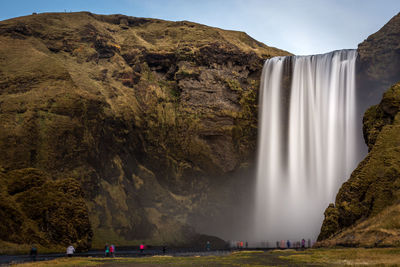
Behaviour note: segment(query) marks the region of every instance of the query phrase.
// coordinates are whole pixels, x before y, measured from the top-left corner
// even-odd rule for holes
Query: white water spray
[[[360,157],[357,152],[357,140],[359,132],[357,128],[355,86],[355,62],[358,53],[354,50],[343,50],[321,55],[311,56],[277,57],[266,61],[263,69],[260,90],[259,141],[258,145],[257,178],[256,188],[254,240],[258,242],[265,241],[274,242],[278,240],[299,240],[303,238],[315,240],[320,230],[324,210],[334,199],[339,187],[350,175]],[[285,86],[285,77],[291,77],[291,86],[287,81]],[[292,73],[285,73],[288,68]]]

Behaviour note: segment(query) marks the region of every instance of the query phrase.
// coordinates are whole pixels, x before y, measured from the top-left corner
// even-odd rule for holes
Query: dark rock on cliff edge
[[[377,32],[371,35],[363,42],[358,47],[359,56],[357,62],[357,85],[359,89],[359,93],[358,97],[363,103],[362,113],[370,106],[378,103],[384,91],[392,85],[400,80],[400,14],[395,16]]]
[[[235,204],[237,185],[248,184],[250,177],[234,175],[251,166],[255,150],[258,82],[264,59],[289,53],[263,45],[242,32],[227,31],[185,21],[177,22],[113,15],[105,16],[83,13],[39,14],[0,22],[0,151],[0,166],[7,174],[26,168],[34,168],[56,179],[48,183],[49,189],[70,178],[83,189],[84,204],[80,195],[70,200],[80,202],[83,218],[87,207],[95,246],[102,246],[107,241],[125,245],[136,244],[144,240],[156,244],[173,243],[177,245],[196,239],[193,217],[211,220],[223,209]],[[86,232],[62,241],[53,236],[53,232],[41,229],[42,218],[31,218],[23,203],[31,197],[39,197],[40,188],[14,194],[1,194],[19,203],[20,207],[14,211],[18,216],[13,229],[30,229],[46,242],[79,242],[79,238],[89,241],[90,231],[85,221]],[[2,239],[18,242],[31,242],[24,234],[19,240],[13,232]],[[43,197],[45,202],[64,195],[59,193]],[[62,214],[63,210],[54,210],[54,214]],[[53,227],[63,223],[54,220]]]

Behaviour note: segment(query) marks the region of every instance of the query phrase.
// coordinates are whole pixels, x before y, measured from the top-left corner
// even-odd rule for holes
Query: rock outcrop
[[[38,196],[40,190],[70,181],[83,189],[83,193],[70,198],[80,202],[83,195],[88,212],[95,246],[101,246],[107,241],[130,246],[144,240],[153,244],[169,242],[178,245],[198,238],[189,222],[192,215],[198,215],[211,220],[221,207],[236,197],[235,186],[228,187],[236,173],[251,165],[255,150],[257,114],[257,95],[260,73],[264,59],[289,53],[264,45],[241,32],[227,31],[185,21],[177,22],[114,15],[106,16],[83,13],[39,14],[0,22],[0,151],[0,166],[7,175],[26,168],[34,168],[56,179],[47,185],[13,195],[2,195],[20,203],[18,227],[24,227],[26,219],[33,220],[28,211],[24,211],[24,201]],[[218,186],[226,192],[211,202],[209,197]],[[49,237],[35,226],[33,231],[44,239],[58,242],[58,238]],[[87,231],[78,237],[88,240],[92,232],[84,223]],[[248,184],[247,177],[241,176],[239,184]],[[50,216],[56,216],[65,211],[56,209]],[[48,202],[57,195],[41,196]],[[3,238],[12,241],[25,242],[8,236]],[[78,242],[73,236],[68,241]]]
[[[388,86],[399,80],[400,60],[400,13],[395,16],[377,32],[371,35],[362,43],[358,47],[359,59],[361,66],[360,72],[364,72],[368,76],[370,81],[382,83],[384,86]]]
[[[359,55],[357,63],[357,85],[359,89],[359,93],[358,97],[364,104],[362,108],[362,112],[370,106],[378,103],[384,91],[392,85],[400,80],[400,13],[395,16],[377,32],[371,35],[363,42],[358,47],[358,51]]]

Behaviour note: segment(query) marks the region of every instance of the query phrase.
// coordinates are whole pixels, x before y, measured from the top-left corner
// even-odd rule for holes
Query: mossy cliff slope
[[[239,170],[251,163],[255,151],[256,131],[256,97],[260,73],[264,59],[289,53],[265,45],[240,32],[228,31],[188,22],[173,22],[116,15],[105,16],[83,13],[39,14],[0,22],[0,151],[0,166],[9,179],[14,180],[11,172],[31,167],[54,179],[48,186],[53,188],[66,179],[74,179],[83,190],[83,194],[71,195],[71,201],[82,205],[82,213],[87,207],[95,244],[100,245],[107,241],[122,244],[135,244],[141,240],[154,243],[172,242],[176,244],[190,241],[196,235],[187,223],[191,214],[207,214],[210,188],[215,184],[222,186]],[[20,227],[30,229],[45,239],[49,239],[27,212],[21,213]],[[16,202],[22,210],[26,206],[18,196],[5,193],[1,196]],[[18,242],[31,241],[10,233],[6,240]],[[234,194],[232,190],[224,188],[227,194],[222,196],[228,201]],[[89,237],[91,229],[87,228],[74,242],[80,238]],[[49,209],[47,214],[52,217],[60,211]],[[44,189],[31,188],[29,192],[34,193]],[[86,207],[80,200],[84,194]]]
[[[50,247],[55,245],[66,246],[72,243],[76,245],[77,249],[88,249],[91,245],[92,233],[84,198],[82,190],[78,182],[73,178],[56,180],[39,170],[30,168],[11,171],[6,173],[0,171],[0,216],[1,220],[0,229],[0,240],[5,241],[10,241],[16,243],[35,243],[45,247]]]
[[[318,240],[320,246],[334,246],[338,245],[349,246],[400,246],[400,83],[396,83],[385,93],[380,104],[369,108],[364,117],[364,136],[369,149],[367,157],[361,162],[348,181],[342,185],[336,198],[335,205],[331,204],[325,211],[325,219]]]

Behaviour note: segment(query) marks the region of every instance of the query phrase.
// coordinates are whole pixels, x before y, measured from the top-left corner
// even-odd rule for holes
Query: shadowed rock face
[[[358,73],[357,78],[357,84],[359,88],[359,99],[364,102],[364,106],[362,112],[367,108],[373,104],[377,104],[384,91],[392,85],[400,80],[400,14],[395,16],[377,32],[371,35],[363,42],[358,47],[358,51],[359,55],[357,69]]]
[[[371,35],[362,43],[358,45],[359,59],[362,67],[360,72],[365,72],[371,80],[382,83],[387,86],[394,83],[399,79],[400,61],[400,13],[394,17],[377,32]]]
[[[0,166],[4,173],[30,167],[37,169],[58,180],[72,177],[82,187],[94,237],[94,244],[100,246],[107,241],[122,244],[134,244],[145,239],[154,244],[166,242],[183,243],[193,240],[194,231],[187,223],[195,215],[209,219],[222,207],[229,207],[236,192],[232,176],[252,164],[256,139],[257,93],[260,73],[264,59],[289,53],[259,43],[242,32],[226,31],[189,22],[173,22],[116,15],[104,16],[87,13],[63,13],[34,15],[0,22],[0,151]],[[209,195],[218,196],[214,192],[222,188],[223,192],[210,203]],[[249,177],[241,176],[239,184],[249,184]],[[27,215],[21,214],[20,224],[24,226]]]

